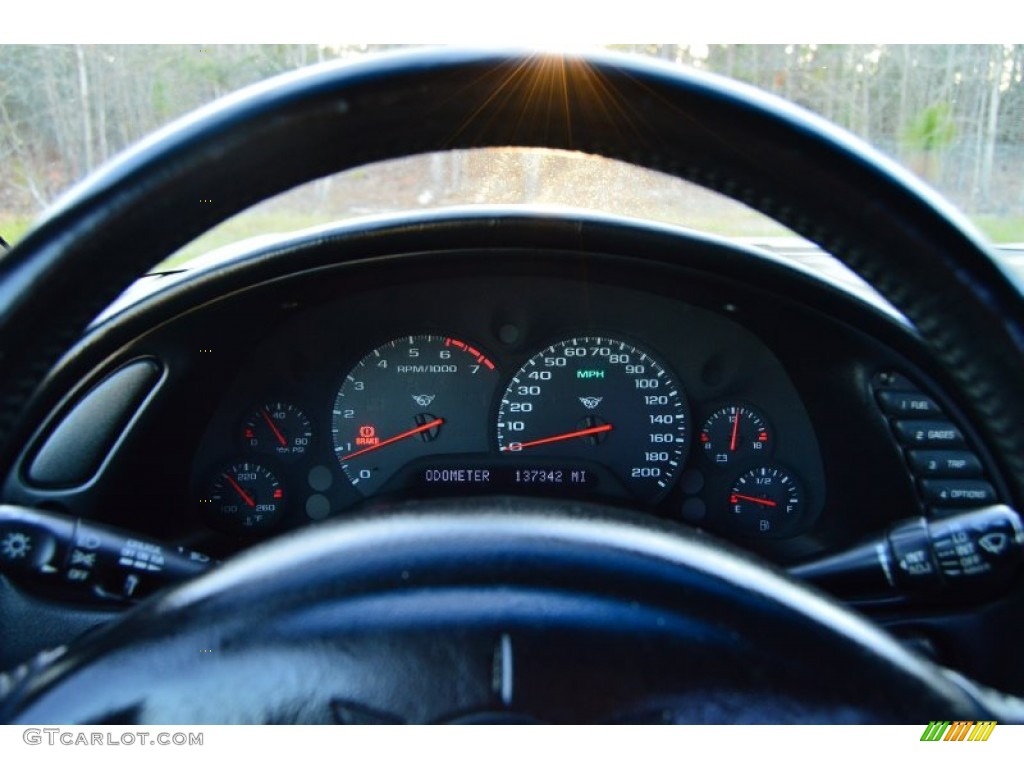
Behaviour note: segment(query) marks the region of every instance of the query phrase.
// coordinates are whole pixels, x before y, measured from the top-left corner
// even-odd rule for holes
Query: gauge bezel
[[[744,400],[730,399],[721,401],[710,407],[702,408],[703,415],[694,440],[694,453],[702,456],[702,465],[711,472],[732,472],[738,467],[743,467],[753,463],[770,463],[775,455],[779,436],[770,418],[765,414],[765,410],[759,406]],[[715,462],[709,452],[704,450],[701,438],[711,420],[724,411],[733,407],[754,413],[761,420],[768,432],[769,438],[765,445],[765,450],[744,455],[738,455],[726,462]]]
[[[483,439],[474,453],[490,454],[492,446],[486,420],[503,379],[501,368],[484,344],[466,341],[467,336],[438,329],[421,329],[414,332],[389,335],[385,340],[375,344],[346,367],[331,395],[327,412],[330,437],[330,452],[336,465],[351,487],[360,495],[364,497],[376,495],[407,463],[436,452],[440,455],[464,453],[468,451],[450,445],[446,446],[449,450],[429,452],[399,461],[391,460],[392,467],[378,478],[368,477],[354,477],[346,459],[359,458],[350,453],[342,456],[338,438],[339,420],[342,416],[339,403],[349,382],[356,382],[352,375],[376,354],[405,340],[455,341],[449,346],[475,356],[481,366],[489,368],[494,375],[494,379],[482,401],[478,421]],[[391,431],[382,439],[389,441],[399,434],[418,428],[410,423],[405,430],[397,429]],[[472,419],[459,417],[466,423],[471,423]],[[373,479],[372,487],[366,483]]]
[[[270,457],[284,463],[294,463],[302,460],[309,456],[316,448],[317,441],[316,430],[308,413],[302,408],[287,398],[268,397],[260,399],[244,412],[239,424],[239,439],[241,451],[264,457]],[[309,442],[301,451],[295,451],[293,446],[287,453],[280,452],[276,446],[267,447],[263,446],[252,446],[245,436],[245,429],[260,416],[261,409],[271,410],[271,406],[284,407],[300,416],[305,424],[306,432]]]
[[[797,535],[805,528],[807,515],[812,506],[807,485],[799,475],[787,465],[776,462],[758,462],[754,461],[745,465],[732,475],[732,479],[728,484],[728,496],[725,508],[724,519],[729,530],[736,535],[749,539],[785,539]],[[792,517],[779,517],[779,513],[773,513],[774,520],[784,522],[773,530],[750,531],[747,527],[738,524],[739,514],[731,509],[739,502],[732,502],[731,497],[738,492],[736,487],[746,478],[760,471],[767,471],[775,475],[782,474],[788,476],[780,479],[783,483],[788,481],[796,491],[798,496],[796,503],[798,507],[795,511],[783,513]]]
[[[509,393],[514,386],[525,386],[517,380],[546,353],[568,345],[578,348],[582,342],[597,341],[596,348],[618,345],[620,352],[624,347],[640,355],[659,370],[657,378],[663,377],[673,385],[675,393],[667,395],[677,401],[663,406],[672,410],[677,423],[672,425],[672,432],[681,438],[670,444],[678,446],[669,452],[666,461],[658,461],[658,470],[668,467],[669,473],[653,483],[635,482],[633,477],[624,477],[622,470],[611,465],[605,457],[592,457],[581,455],[576,460],[603,464],[619,481],[621,488],[603,488],[596,492],[611,497],[622,496],[651,508],[657,506],[673,489],[688,459],[691,444],[692,422],[688,397],[680,377],[662,355],[651,351],[647,344],[637,343],[629,334],[588,329],[577,333],[561,333],[531,353],[523,356],[522,361],[509,377],[496,403],[493,421],[496,451],[505,458],[512,452],[507,447],[523,441],[504,441],[502,425],[506,408],[510,408]],[[572,462],[572,441],[566,441],[566,447],[558,446],[553,456],[543,453],[535,454],[544,460],[561,459]],[[550,434],[573,431],[568,426],[563,429],[549,430]],[[650,480],[654,478],[638,477],[639,481]],[[599,429],[602,425],[596,424],[590,429]],[[643,404],[645,414],[650,404]]]
[[[281,473],[273,466],[274,462],[258,461],[250,457],[236,457],[219,463],[207,473],[203,492],[199,500],[200,514],[210,527],[227,533],[246,536],[260,536],[279,528],[289,513],[289,505],[290,495],[280,477]],[[273,510],[255,510],[269,514],[266,519],[255,520],[251,523],[246,522],[254,513],[245,513],[238,515],[225,513],[221,505],[215,505],[213,501],[216,487],[224,482],[223,478],[229,473],[236,473],[236,468],[249,465],[253,468],[248,471],[258,472],[271,481],[271,487],[282,495],[276,502]]]

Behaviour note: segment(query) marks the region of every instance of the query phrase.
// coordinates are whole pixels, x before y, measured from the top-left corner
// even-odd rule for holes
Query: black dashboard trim
[[[445,259],[463,268],[475,252],[480,269],[491,269],[502,253],[537,253],[517,268],[525,273],[587,275],[588,259],[599,258],[603,264],[645,265],[648,287],[659,281],[648,277],[661,273],[667,278],[697,279],[721,286],[724,291],[756,285],[756,290],[805,307],[896,349],[899,354],[926,360],[917,337],[905,321],[837,285],[762,252],[718,238],[668,226],[641,224],[623,219],[578,211],[486,209],[424,212],[415,216],[384,217],[323,228],[256,247],[253,251],[228,262],[159,281],[160,289],[98,322],[86,338],[55,372],[45,392],[59,391],[68,382],[96,376],[96,357],[117,356],[119,347],[164,358],[159,350],[133,346],[141,333],[157,334],[175,319],[284,280],[308,279],[313,285],[342,268],[354,287],[367,269],[394,269],[396,273],[408,272],[410,265],[430,259],[429,269],[445,271]],[[196,350],[175,350],[180,360],[165,362],[174,374]],[[301,308],[296,304],[271,309],[282,318]],[[490,266],[478,255],[485,250],[494,257]],[[736,307],[728,303],[719,308],[725,314],[735,313]],[[546,258],[558,252],[565,257],[553,260]]]

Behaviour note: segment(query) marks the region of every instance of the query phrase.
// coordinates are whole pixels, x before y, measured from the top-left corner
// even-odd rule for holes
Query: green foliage
[[[956,135],[956,129],[951,106],[945,102],[939,102],[929,105],[913,118],[904,131],[904,139],[909,148],[926,152],[931,152],[941,150],[951,145]]]
[[[993,243],[1024,243],[1024,214],[1001,216],[991,215],[971,217],[973,222]]]
[[[1024,201],[1024,45],[724,44],[632,44],[613,47],[621,51],[678,62],[745,81],[805,107],[867,139],[898,158],[967,210],[1018,212]],[[181,115],[248,84],[297,67],[334,58],[347,58],[392,47],[380,45],[192,45],[0,45],[0,161],[7,170],[6,184],[0,186],[0,214],[32,215],[100,162]]]
[[[0,236],[12,246],[18,242],[31,227],[33,221],[32,217],[20,216],[0,215]]]

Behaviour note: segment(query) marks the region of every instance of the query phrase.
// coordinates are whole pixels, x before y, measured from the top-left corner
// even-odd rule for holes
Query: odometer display
[[[501,401],[497,422],[498,450],[507,455],[590,461],[605,465],[616,476],[627,491],[640,500],[653,504],[668,490],[683,464],[688,443],[688,420],[685,397],[681,386],[663,364],[626,342],[604,337],[579,337],[558,342],[532,357],[513,377]]]

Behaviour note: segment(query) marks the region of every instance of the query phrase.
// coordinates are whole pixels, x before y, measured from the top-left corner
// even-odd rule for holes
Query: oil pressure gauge
[[[249,415],[242,426],[242,439],[246,448],[273,455],[285,461],[292,461],[306,454],[312,440],[312,428],[310,420],[300,409],[291,404],[280,402],[260,404]]]

